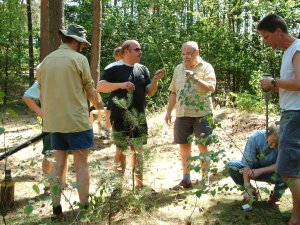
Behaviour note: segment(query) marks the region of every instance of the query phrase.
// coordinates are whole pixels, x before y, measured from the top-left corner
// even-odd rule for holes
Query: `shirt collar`
[[[59,47],[59,49],[70,49],[74,51],[75,50],[71,48],[68,44],[62,43],[61,44]]]

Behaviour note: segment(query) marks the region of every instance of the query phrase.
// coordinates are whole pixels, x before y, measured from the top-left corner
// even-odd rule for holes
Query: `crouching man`
[[[232,160],[227,163],[226,168],[227,171],[236,184],[240,185],[244,187],[245,191],[243,195],[244,201],[253,200],[257,199],[257,192],[256,188],[251,185],[251,180],[264,181],[270,183],[275,184],[274,190],[271,192],[269,202],[273,204],[279,203],[280,199],[284,192],[287,187],[285,183],[275,172],[275,165],[277,157],[278,151],[278,137],[279,127],[272,125],[274,126],[269,127],[268,132],[264,130],[259,130],[254,132],[249,138],[246,144],[244,151],[243,156],[241,161],[237,160]]]

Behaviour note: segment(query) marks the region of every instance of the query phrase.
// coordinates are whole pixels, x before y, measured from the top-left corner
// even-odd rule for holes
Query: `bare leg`
[[[78,187],[79,185],[78,191],[80,202],[81,204],[86,205],[88,204],[89,186],[90,178],[89,180],[88,160],[88,155],[89,151],[86,149],[82,150],[77,150],[73,151],[74,157],[74,162],[76,173],[76,180]]]
[[[111,115],[110,110],[105,110],[105,125],[106,127],[110,132],[111,128],[110,115],[110,113]]]
[[[68,163],[67,159],[66,159],[62,169],[62,183],[64,188],[66,188],[68,186],[66,182],[66,180],[68,169]]]
[[[137,153],[132,145],[130,145],[131,155],[131,164],[132,168],[134,168],[135,186],[137,188],[142,188],[143,186],[143,158],[142,153]]]
[[[294,178],[283,176],[282,177],[288,186],[292,194],[293,204],[292,214],[290,219],[289,221],[289,225],[300,225],[300,178]]]
[[[207,177],[208,175],[210,162],[205,160],[201,162],[201,166],[202,174],[203,177]],[[198,148],[200,152],[200,153],[204,154],[208,156],[208,150],[207,146],[199,144],[198,147]]]
[[[188,161],[188,159],[191,155],[191,144],[182,144],[178,145],[180,146],[180,153],[182,168],[184,176],[185,174],[189,174],[190,172],[189,167],[190,161]]]
[[[47,156],[44,156],[42,163],[42,168],[43,172],[46,177],[52,173],[52,169],[53,165],[51,161],[48,161]]]
[[[101,132],[101,125],[102,117],[103,113],[102,115],[102,110],[98,110],[97,112],[97,116],[98,128],[98,133],[100,136]]]
[[[94,112],[92,110],[89,115],[91,115],[89,117],[91,124],[93,124],[94,118],[93,116]]]
[[[68,151],[54,150],[53,156],[54,156],[55,161],[53,164],[52,177],[51,182],[51,186],[53,187],[56,185],[58,185],[58,194],[56,195],[53,194],[52,197],[53,205],[56,206],[60,204],[61,197],[61,193],[63,178],[63,168],[65,165],[67,161]]]
[[[126,157],[123,153],[123,149],[117,147],[116,150],[115,158],[114,162],[115,164],[114,171],[116,174],[120,174],[120,175],[124,176],[126,165]]]

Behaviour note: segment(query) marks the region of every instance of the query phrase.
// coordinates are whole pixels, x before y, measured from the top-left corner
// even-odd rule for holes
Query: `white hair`
[[[185,42],[182,46],[186,46],[190,47],[190,48],[195,50],[199,50],[199,48],[197,42],[193,41],[187,41],[189,42]]]

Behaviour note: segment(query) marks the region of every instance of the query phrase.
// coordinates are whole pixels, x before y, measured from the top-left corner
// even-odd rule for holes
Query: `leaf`
[[[0,128],[0,135],[4,133],[5,132],[5,128],[1,127]]]
[[[11,109],[7,109],[7,115],[8,113],[11,117],[16,118],[18,117],[18,115],[15,111]]]
[[[60,187],[57,185],[55,185],[51,187],[51,192],[54,196],[58,196],[60,193]]]
[[[32,187],[32,188],[38,196],[39,194],[40,196],[40,190],[37,184],[34,184]]]
[[[24,213],[28,216],[32,213],[34,208],[33,207],[30,203],[29,205],[27,205],[24,209]]]

